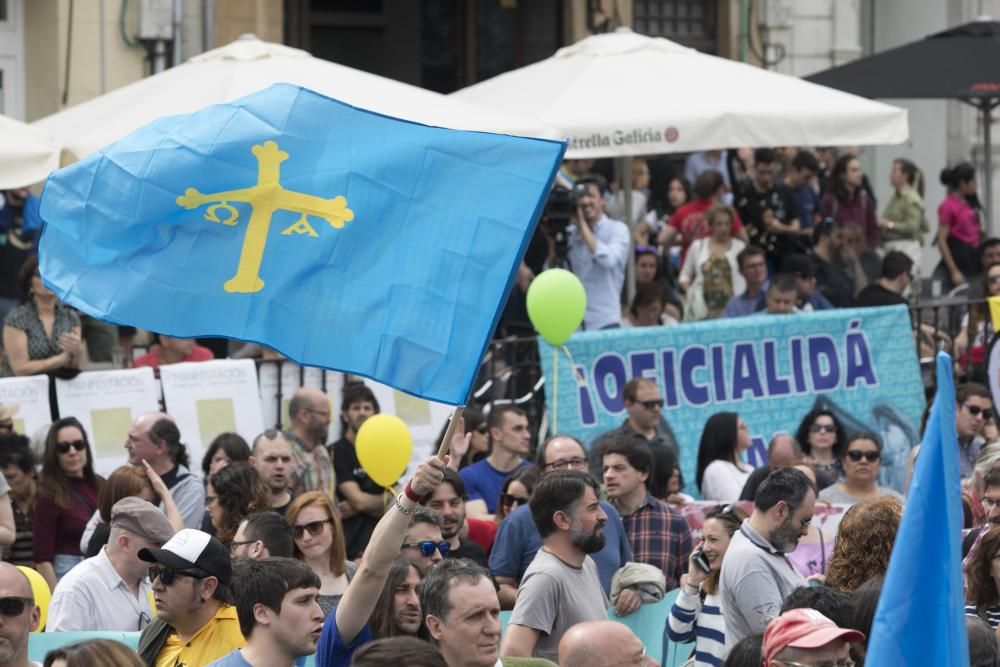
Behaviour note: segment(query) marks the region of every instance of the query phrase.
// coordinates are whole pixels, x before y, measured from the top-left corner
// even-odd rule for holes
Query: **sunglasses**
[[[201,571],[195,571],[173,570],[166,568],[155,566],[148,569],[148,576],[151,583],[159,579],[164,586],[171,586],[179,575],[200,580],[212,576]]]
[[[981,413],[986,421],[993,417],[993,410],[988,408],[985,409],[978,406],[967,404],[963,404],[973,417],[979,416]]]
[[[315,521],[304,524],[292,526],[293,538],[298,539],[303,537],[306,530],[311,536],[316,536],[322,533],[324,529],[324,525],[333,521],[330,519]]]
[[[58,454],[65,454],[69,452],[71,448],[79,452],[86,449],[86,442],[83,440],[74,440],[76,441],[59,442],[55,445],[55,449]]]
[[[34,601],[32,598],[16,597],[0,597],[0,615],[7,617],[13,617],[20,616],[24,611],[26,606],[34,605]]]
[[[815,424],[810,427],[810,433],[818,433],[822,432],[831,433],[836,433],[836,426],[832,424]]]
[[[659,408],[662,408],[664,404],[664,400],[660,399],[655,400],[641,401],[638,403],[648,410],[651,410]]]
[[[846,454],[849,459],[853,462],[860,462],[863,458],[870,462],[877,462],[880,458],[880,452],[876,451],[868,451],[864,452],[859,450],[849,450]]]
[[[401,545],[401,549],[414,548],[418,548],[422,557],[431,557],[436,549],[438,550],[443,558],[447,556],[450,550],[449,544],[445,541],[437,542],[430,540],[425,540],[420,542],[405,544]]]
[[[986,280],[990,283],[1000,282],[1000,275],[995,275],[993,276],[989,276]]]
[[[501,505],[505,507],[512,507],[515,505],[522,505],[528,502],[529,498],[517,496],[507,493],[503,493],[500,497]]]

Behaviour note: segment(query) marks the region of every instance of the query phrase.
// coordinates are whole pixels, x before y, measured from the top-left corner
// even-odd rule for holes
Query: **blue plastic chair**
[[[33,633],[29,635],[28,650],[29,660],[42,662],[49,651],[67,645],[90,639],[109,639],[121,642],[136,651],[138,645],[140,632],[102,631],[87,631],[85,632],[51,632]]]

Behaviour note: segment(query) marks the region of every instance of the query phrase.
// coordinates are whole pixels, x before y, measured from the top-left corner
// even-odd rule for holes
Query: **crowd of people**
[[[90,436],[78,420],[67,416],[52,423],[37,458],[27,437],[13,433],[13,421],[0,411],[0,539],[5,563],[0,568],[0,630],[22,633],[0,657],[0,665],[26,665],[27,634],[40,623],[33,590],[20,565],[36,570],[51,588],[45,632],[141,632],[130,662],[113,662],[122,649],[103,640],[64,647],[51,658],[73,664],[292,665],[313,654],[317,665],[437,665],[458,666],[652,664],[639,637],[619,620],[677,590],[663,632],[698,665],[862,664],[876,604],[905,502],[905,494],[878,482],[882,443],[874,433],[850,433],[833,411],[815,409],[770,442],[768,464],[754,470],[744,462],[749,427],[737,413],[719,412],[708,420],[700,443],[694,487],[706,501],[696,514],[680,473],[678,445],[661,423],[659,389],[651,380],[636,379],[626,387],[627,421],[587,445],[566,434],[549,437],[530,455],[529,419],[517,406],[496,406],[485,415],[471,409],[450,443],[449,457],[425,459],[401,489],[378,487],[357,461],[354,443],[359,427],[381,408],[371,390],[360,381],[346,386],[340,408],[340,439],[330,438],[331,401],[320,389],[300,388],[290,400],[288,431],[266,430],[248,443],[234,434],[222,434],[207,448],[198,477],[174,420],[167,413],[142,414],[129,428],[121,466],[104,479],[94,471]],[[956,420],[964,482],[966,573],[970,642],[997,659],[1000,645],[991,629],[1000,624],[1000,580],[991,566],[1000,544],[1000,446],[987,388],[968,382],[957,391]],[[823,532],[825,506],[844,512],[835,535]]]

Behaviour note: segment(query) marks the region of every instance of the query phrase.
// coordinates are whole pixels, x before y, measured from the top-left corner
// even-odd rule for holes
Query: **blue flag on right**
[[[908,497],[870,634],[865,662],[869,665],[963,667],[969,665],[961,559],[961,531],[963,526],[955,410],[956,403],[951,357],[939,352],[936,362],[937,391],[916,462]]]

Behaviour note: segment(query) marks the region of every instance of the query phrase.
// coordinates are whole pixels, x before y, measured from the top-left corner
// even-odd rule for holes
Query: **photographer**
[[[601,175],[588,175],[577,180],[577,207],[571,218],[571,225],[568,241],[568,257],[571,270],[583,283],[587,297],[587,303],[583,326],[587,331],[620,327],[621,317],[620,297],[623,286],[630,244],[629,230],[625,223],[608,218],[604,213],[606,182]]]

